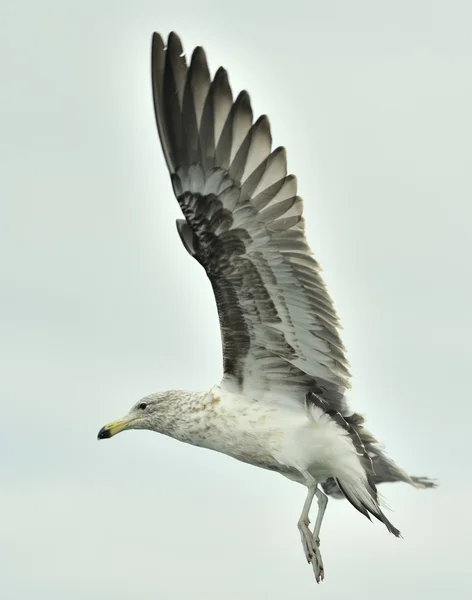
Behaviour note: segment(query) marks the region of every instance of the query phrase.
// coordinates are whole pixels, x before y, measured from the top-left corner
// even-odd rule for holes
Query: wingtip
[[[151,60],[153,65],[156,61],[158,56],[163,54],[165,46],[163,39],[159,33],[155,32],[152,34],[151,45]]]
[[[228,74],[225,68],[221,66],[217,69],[217,70],[214,77],[215,82],[217,80],[222,82],[224,81],[228,81],[229,79]]]
[[[204,48],[201,46],[196,46],[192,54],[191,62],[199,62],[204,61],[206,64],[206,54]]]
[[[174,44],[178,44],[181,45],[181,41],[179,36],[175,31],[171,31],[168,36],[168,45]]]
[[[208,80],[208,87],[210,84],[210,76],[209,69],[207,61],[206,54],[202,46],[197,46],[194,50],[191,57],[190,66],[191,73],[194,75],[198,74]]]
[[[258,129],[263,130],[268,134],[272,142],[270,123],[269,117],[265,114],[261,114],[258,118],[254,124]]]
[[[232,105],[232,94],[231,87],[229,81],[229,77],[227,72],[224,68],[220,66],[217,70],[213,79],[212,86],[214,90],[214,93],[223,98],[229,99],[229,101]]]
[[[175,55],[181,57],[184,53],[183,46],[180,37],[173,31],[171,31],[168,36],[167,45],[167,50],[170,54]]]
[[[165,44],[163,36],[157,32],[153,32],[152,37],[152,41],[153,45],[156,44],[161,44],[165,47],[174,46],[182,47],[182,44],[180,38],[176,32],[171,31],[168,36],[167,40],[167,44]]]
[[[249,94],[246,90],[242,90],[238,95],[234,103],[234,108],[235,110],[247,112],[251,117],[252,122],[252,108]]]
[[[157,32],[153,32],[152,37],[152,44],[154,45],[160,43],[163,45],[164,45],[163,39],[161,35]]]
[[[238,95],[236,101],[237,103],[244,104],[250,104],[250,98],[249,94],[246,90],[242,90]]]

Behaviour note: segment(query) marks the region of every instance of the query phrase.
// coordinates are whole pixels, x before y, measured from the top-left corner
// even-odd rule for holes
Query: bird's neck
[[[166,399],[168,402],[165,413],[161,416],[162,420],[156,430],[181,441],[196,444],[196,438],[200,437],[201,432],[207,425],[208,410],[214,402],[211,392],[198,392],[182,390],[173,390],[166,393]]]

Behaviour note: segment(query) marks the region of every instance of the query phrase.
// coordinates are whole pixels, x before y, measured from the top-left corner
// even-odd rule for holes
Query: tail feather
[[[411,476],[397,465],[384,451],[381,445],[370,432],[361,426],[362,422],[358,414],[354,414],[349,418],[351,423],[357,424],[357,432],[370,459],[370,468],[369,479],[372,484],[376,486],[381,483],[402,481],[409,484],[418,489],[434,488],[438,486],[435,480],[425,477]],[[333,478],[328,478],[323,484],[324,491],[329,495],[336,498],[343,498],[344,496],[340,490],[337,481]]]
[[[380,508],[377,498],[377,492],[375,486],[369,482],[361,487],[348,481],[341,481],[337,477],[336,483],[344,496],[359,512],[371,520],[371,515],[373,516],[385,525],[389,532],[397,537],[401,537],[400,531],[390,522]]]
[[[428,478],[411,476],[401,468],[383,452],[382,448],[377,440],[368,430],[363,427],[364,420],[362,416],[356,413],[349,415],[342,414],[339,410],[333,410],[326,402],[317,388],[308,392],[306,396],[306,405],[309,418],[312,410],[319,409],[332,420],[343,434],[349,438],[358,460],[339,467],[337,475],[328,478],[321,484],[326,493],[335,497],[344,497],[362,514],[371,520],[371,515],[383,523],[390,532],[397,537],[401,537],[400,531],[390,522],[382,511],[379,505],[376,484],[386,482],[402,481],[419,488],[429,488],[437,486],[434,482]]]
[[[373,481],[376,485],[380,483],[401,481],[410,484],[417,488],[430,488],[438,486],[433,480],[423,477],[410,476],[407,472],[402,469],[389,457],[385,453],[379,445],[372,445],[370,449],[372,458],[373,470]]]
[[[417,489],[435,488],[438,484],[435,482],[436,481],[426,477],[410,476],[411,481],[412,480],[414,487],[419,488]]]

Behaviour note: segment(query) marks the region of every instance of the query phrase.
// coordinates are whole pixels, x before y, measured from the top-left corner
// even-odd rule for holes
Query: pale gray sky
[[[217,599],[339,597],[397,599],[468,598],[472,487],[470,479],[471,451],[465,447],[472,415],[470,396],[471,274],[472,10],[468,1],[364,0],[266,2],[86,0],[72,3],[59,0],[4,0],[0,10],[1,73],[0,118],[1,273],[0,420],[0,597],[4,600],[127,600],[131,597]],[[342,320],[354,378],[354,406],[368,416],[369,428],[386,443],[390,454],[411,473],[440,478],[439,490],[420,492],[400,484],[381,488],[405,539],[397,540],[378,524],[371,524],[345,502],[330,501],[321,535],[327,580],[318,590],[303,555],[296,526],[305,490],[281,477],[149,432],[130,432],[98,444],[96,431],[148,392],[175,387],[201,390],[220,380],[221,368],[218,323],[210,286],[198,265],[187,256],[173,225],[179,215],[155,130],[149,75],[150,36],[154,29],[166,35],[173,28],[180,34],[187,51],[204,44],[213,73],[221,63],[228,69],[233,90],[249,89],[255,113],[269,113],[275,145],[285,145],[305,203],[308,235]]]

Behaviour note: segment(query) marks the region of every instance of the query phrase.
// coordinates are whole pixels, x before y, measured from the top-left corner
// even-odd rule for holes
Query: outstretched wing
[[[312,391],[332,410],[347,413],[344,392],[349,383],[348,365],[338,331],[338,320],[318,267],[305,239],[301,199],[297,194],[296,178],[287,174],[285,149],[280,147],[272,151],[269,121],[265,115],[254,122],[248,93],[242,91],[234,102],[226,71],[220,68],[211,80],[203,48],[196,47],[188,66],[178,36],[171,32],[166,47],[159,34],[154,34],[152,50],[152,74],[155,112],[160,138],[176,196],[185,218],[177,222],[179,234],[186,249],[205,269],[214,290],[221,327],[225,384],[245,391],[290,390],[290,396],[304,402],[308,390]]]

